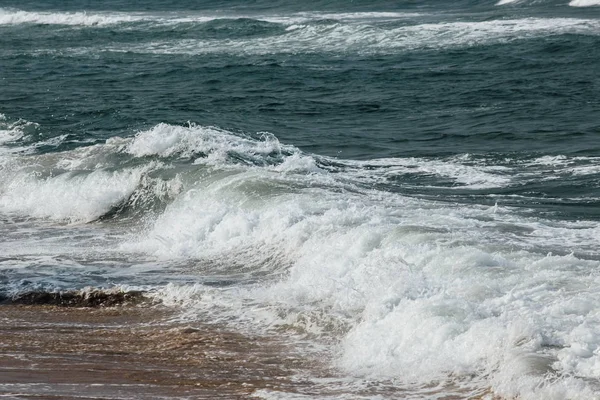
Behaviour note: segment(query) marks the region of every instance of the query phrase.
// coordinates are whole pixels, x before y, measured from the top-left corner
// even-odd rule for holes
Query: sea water
[[[234,329],[288,336],[308,353],[318,352],[338,379],[303,376],[316,386],[301,398],[431,398],[480,396],[528,399],[600,399],[600,4],[597,0],[325,1],[64,1],[2,1],[0,13],[0,295],[10,296],[35,290],[52,291],[92,288],[143,289],[166,304],[177,305],[186,318],[226,323]],[[299,394],[262,390],[254,395],[265,398],[298,398]]]

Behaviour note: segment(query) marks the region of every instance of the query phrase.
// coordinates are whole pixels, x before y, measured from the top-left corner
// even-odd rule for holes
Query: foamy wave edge
[[[588,384],[600,362],[599,275],[588,272],[600,269],[598,262],[567,255],[541,254],[535,247],[557,238],[565,249],[598,242],[598,224],[578,222],[552,223],[536,217],[522,217],[506,208],[436,202],[358,187],[356,170],[392,167],[387,173],[419,168],[419,160],[372,160],[367,163],[342,161],[347,169],[331,175],[314,157],[267,134],[255,138],[213,127],[159,124],[130,138],[113,138],[104,143],[60,153],[14,156],[18,178],[8,195],[16,209],[44,217],[93,219],[137,189],[143,174],[165,168],[166,163],[202,168],[202,174],[179,178],[184,187],[174,190],[174,200],[136,236],[123,242],[118,251],[162,260],[189,259],[197,276],[250,276],[256,283],[226,291],[205,285],[156,288],[155,296],[168,304],[179,304],[190,318],[219,312],[222,321],[245,320],[250,325],[337,339],[335,365],[353,376],[403,379],[416,385],[458,379],[476,386],[490,385],[497,394],[524,399],[594,398],[594,388]],[[62,170],[61,174],[33,179],[18,171],[28,161]],[[115,164],[106,165],[112,156],[134,159],[133,166],[114,172]],[[534,159],[534,164],[566,164],[569,160],[563,157]],[[423,166],[443,170],[443,163]],[[84,201],[86,192],[97,194]]]
[[[572,0],[569,4],[569,6],[576,7],[587,7],[600,6],[600,0]]]
[[[307,22],[322,19],[333,19],[346,21],[363,20],[384,20],[409,18],[421,15],[416,13],[386,12],[329,13],[305,12],[282,15],[274,14],[256,15],[234,14],[201,14],[175,15],[167,13],[157,14],[138,12],[125,13],[121,12],[62,12],[26,11],[14,9],[6,9],[0,8],[0,25],[32,24],[82,26],[102,26],[136,22],[151,22],[159,24],[202,23],[222,19],[238,19],[243,18],[256,19],[261,21],[284,24],[291,24]]]

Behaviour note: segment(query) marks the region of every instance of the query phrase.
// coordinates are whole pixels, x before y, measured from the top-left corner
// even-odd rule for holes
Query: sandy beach
[[[336,379],[337,374],[320,361],[306,357],[275,337],[252,336],[211,324],[173,322],[173,309],[155,304],[140,303],[135,296],[119,294],[106,296],[98,291],[99,297],[66,294],[61,297],[35,294],[20,299],[21,303],[43,302],[47,304],[0,304],[0,397],[10,399],[214,399],[280,398],[294,394],[308,398],[319,398],[326,393],[337,398],[370,398],[380,396],[402,399],[407,394],[389,382],[373,382],[359,390],[342,390],[327,385],[327,380]],[[423,389],[423,395],[445,400],[489,399],[490,393],[465,390],[462,394],[442,395],[442,390],[460,393],[458,387],[432,385]],[[320,385],[302,376],[309,376],[322,378]]]
[[[267,339],[242,335],[212,326],[190,325],[168,322],[169,311],[160,307],[121,306],[113,307],[68,307],[52,305],[12,305],[0,305],[0,397],[22,399],[162,399],[180,398],[211,399],[219,398],[236,399],[248,398],[261,389],[290,391],[290,387],[301,387],[304,383],[290,380],[293,369],[302,368],[302,360],[296,359],[279,344]]]

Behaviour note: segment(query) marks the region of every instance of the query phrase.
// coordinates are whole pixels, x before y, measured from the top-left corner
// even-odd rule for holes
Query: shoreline
[[[140,400],[177,399],[319,398],[332,396],[354,398],[403,398],[411,393],[382,381],[364,381],[365,386],[352,388],[345,385],[346,379],[328,367],[325,360],[299,352],[283,337],[254,335],[234,331],[230,328],[199,321],[189,322],[173,321],[174,309],[151,301],[140,293],[132,293],[92,291],[88,292],[65,292],[61,294],[28,294],[12,302],[0,302],[0,397],[8,399],[68,400],[85,399]],[[433,385],[424,395],[434,395],[441,399],[500,400],[488,391],[461,390],[457,387]],[[443,394],[446,389],[452,389],[447,395]]]
[[[162,399],[177,398],[212,399],[216,398],[239,399],[248,398],[261,389],[296,393],[293,388],[304,385],[293,377],[295,370],[301,370],[306,360],[296,358],[274,339],[240,334],[206,324],[187,324],[168,321],[169,310],[162,306],[148,307],[131,306],[82,308],[41,305],[0,304],[0,397],[19,399],[27,398],[44,399]]]

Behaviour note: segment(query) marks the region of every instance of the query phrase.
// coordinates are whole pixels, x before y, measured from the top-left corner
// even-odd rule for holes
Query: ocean
[[[0,9],[0,297],[8,298],[35,291],[140,290],[173,309],[173,318],[222,324],[236,331],[285,339],[307,357],[320,358],[336,375],[327,379],[304,369],[297,378],[310,383],[290,392],[262,389],[253,396],[268,399],[443,398],[600,399],[600,2],[596,0],[463,0],[457,1],[267,0],[27,1],[1,0]]]

